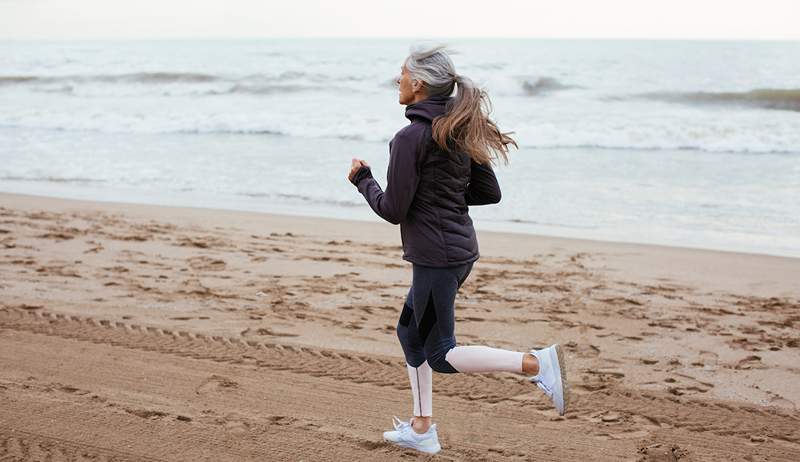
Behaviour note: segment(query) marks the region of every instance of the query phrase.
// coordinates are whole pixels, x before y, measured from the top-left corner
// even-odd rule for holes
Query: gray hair
[[[420,80],[425,83],[428,96],[450,96],[454,93],[456,83],[463,84],[465,78],[457,74],[454,64],[448,53],[455,53],[442,44],[430,48],[423,45],[412,45],[409,56],[405,60],[404,64],[412,79]]]

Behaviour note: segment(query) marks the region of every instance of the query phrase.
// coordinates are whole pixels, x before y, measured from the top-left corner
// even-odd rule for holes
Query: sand
[[[483,344],[522,351],[560,341],[565,347],[574,396],[570,413],[560,418],[536,386],[511,373],[434,375],[434,411],[443,450],[433,458],[390,446],[380,440],[393,415],[408,419],[412,404],[402,353],[393,330],[411,280],[411,265],[402,260],[398,228],[389,224],[200,209],[79,201],[0,193],[0,460],[242,461],[247,460],[488,460],[492,461],[677,460],[800,460],[800,259],[478,231],[482,256],[458,295],[456,332],[460,344]]]

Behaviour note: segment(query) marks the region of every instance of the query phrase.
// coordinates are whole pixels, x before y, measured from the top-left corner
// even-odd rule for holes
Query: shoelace
[[[548,397],[552,397],[553,391],[549,386],[541,381],[541,379],[536,379],[536,376],[532,376],[527,379],[531,382],[536,384]],[[541,364],[541,358],[540,360],[540,368],[545,367],[545,366]],[[531,350],[532,356],[534,351],[535,350]],[[533,355],[535,356],[539,359],[539,356]]]
[[[414,431],[411,424],[411,421],[403,421],[396,416],[393,416],[393,425],[396,431],[409,435],[413,435],[417,437],[421,436],[423,434],[419,434]]]
[[[552,390],[546,384],[541,381],[536,379],[533,377],[529,377],[529,381],[536,384],[548,397],[552,396]]]
[[[407,427],[411,426],[410,422],[401,420],[397,416],[393,416],[393,425],[395,430],[400,431],[401,431]]]

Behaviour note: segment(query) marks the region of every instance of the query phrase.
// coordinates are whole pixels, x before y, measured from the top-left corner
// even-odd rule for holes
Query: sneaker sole
[[[563,406],[559,414],[563,416],[566,412],[568,408],[570,397],[570,390],[566,370],[564,357],[562,349],[559,344],[555,344],[556,354],[558,366],[559,380],[562,389],[561,391]]]
[[[425,453],[430,454],[434,454],[438,453],[441,449],[441,445],[437,445],[435,448],[428,450],[429,449],[424,449],[420,447],[411,445],[407,443],[401,442],[396,442],[389,440],[384,439],[384,441],[395,445],[396,446],[414,450]]]

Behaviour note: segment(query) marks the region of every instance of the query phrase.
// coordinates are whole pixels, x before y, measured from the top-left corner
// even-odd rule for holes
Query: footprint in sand
[[[42,266],[36,269],[37,272],[43,275],[48,276],[59,276],[66,277],[81,278],[80,274],[73,270],[67,268],[68,265],[52,265],[50,266]]]
[[[686,456],[688,452],[673,444],[664,444],[658,443],[640,447],[638,452],[641,456],[639,460],[643,462],[676,462]]]
[[[222,392],[239,388],[239,383],[227,377],[221,375],[213,374],[198,385],[195,390],[195,394],[201,395],[214,392]]]
[[[233,414],[229,414],[222,418],[217,419],[217,423],[222,425],[228,434],[239,436],[244,436],[250,432],[251,425],[246,421]]]
[[[144,419],[159,419],[167,415],[167,413],[159,411],[153,410],[144,409],[128,408],[124,408],[125,411],[131,414]]]
[[[219,298],[225,299],[230,298],[235,298],[236,295],[227,293],[217,292],[206,286],[198,279],[194,278],[185,281],[181,283],[181,287],[178,291],[178,293],[200,297]]]
[[[125,241],[138,242],[144,242],[150,240],[153,236],[149,234],[143,234],[139,233],[135,234],[124,234],[104,233],[104,235],[113,240]]]
[[[194,237],[186,236],[182,236],[177,239],[178,246],[187,247],[193,247],[206,249],[214,247],[224,247],[228,245],[228,243],[221,239],[211,236],[200,236]]]
[[[286,332],[279,332],[275,331],[268,327],[262,327],[254,330],[250,328],[245,329],[240,333],[243,337],[256,335],[261,336],[286,337],[297,337],[300,335]]]
[[[206,270],[215,271],[224,270],[226,267],[226,263],[224,260],[211,258],[206,256],[191,257],[187,261],[189,265],[192,269],[199,270]]]
[[[58,242],[68,240],[75,238],[75,235],[64,232],[58,231],[56,232],[50,232],[46,233],[36,236],[37,238],[44,239],[49,239],[54,240]]]
[[[84,254],[93,253],[98,253],[103,250],[105,249],[101,242],[92,240],[89,240],[85,242],[91,246],[86,250],[83,251]]]
[[[734,369],[744,370],[755,369],[765,369],[766,367],[762,362],[760,357],[756,355],[750,355],[740,360],[735,364]]]
[[[12,249],[17,247],[17,244],[14,242],[14,238],[11,236],[6,236],[1,239],[0,240],[0,244],[3,248],[8,249]],[[5,231],[3,230],[0,229],[0,231]]]

